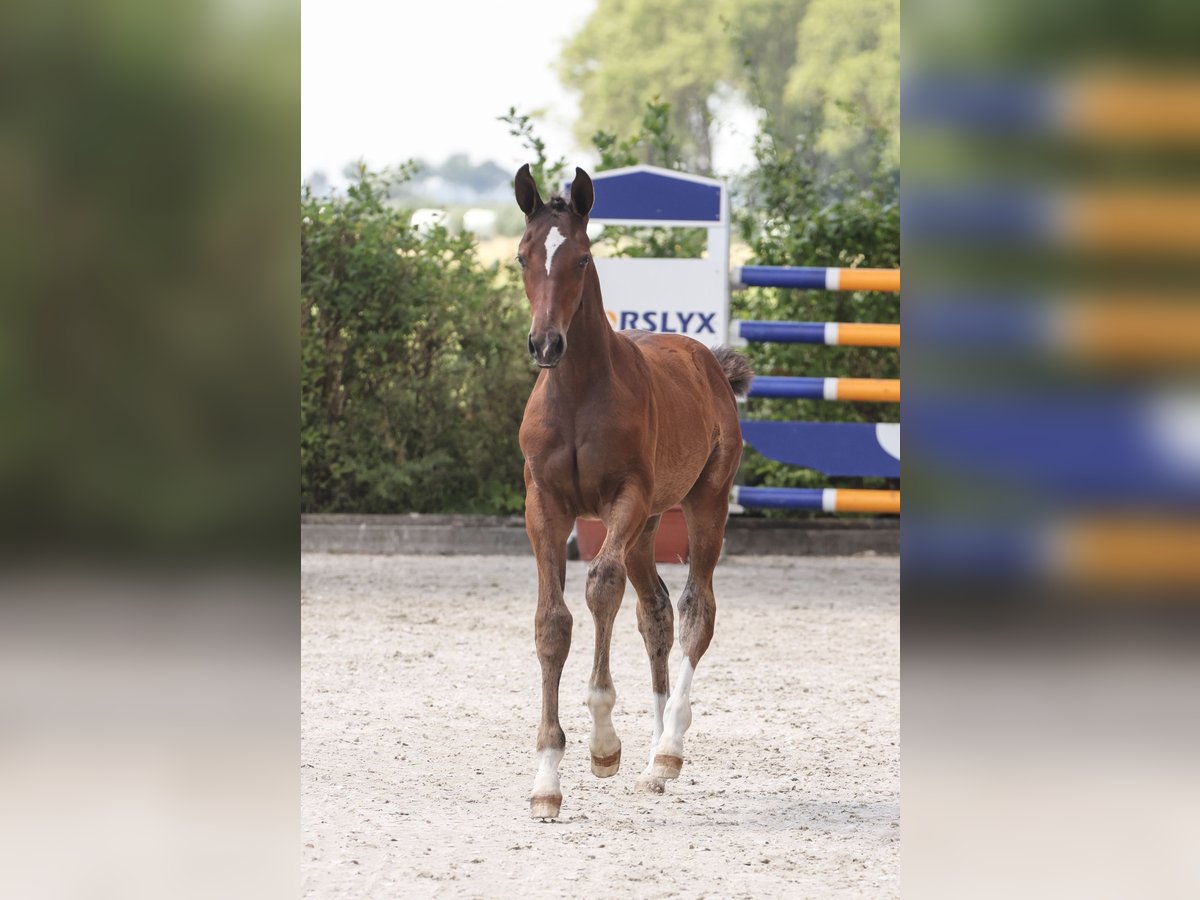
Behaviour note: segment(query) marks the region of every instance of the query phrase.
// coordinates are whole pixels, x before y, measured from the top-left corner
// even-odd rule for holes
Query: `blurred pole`
[[[905,890],[916,896],[1194,896],[1200,889],[1193,853],[1200,831],[1182,811],[1200,795],[1194,748],[1200,735],[1200,657],[1196,643],[1200,595],[1200,277],[1200,71],[1184,34],[1195,34],[1200,14],[1184,3],[1131,7],[967,1],[952,7],[916,0],[904,3],[904,358],[905,498],[903,536]]]

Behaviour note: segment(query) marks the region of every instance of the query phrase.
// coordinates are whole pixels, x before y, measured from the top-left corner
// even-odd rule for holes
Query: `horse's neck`
[[[615,336],[604,310],[599,280],[593,264],[586,274],[581,306],[573,318],[567,333],[567,350],[562,360],[552,373],[557,386],[571,394],[582,395],[612,379]]]

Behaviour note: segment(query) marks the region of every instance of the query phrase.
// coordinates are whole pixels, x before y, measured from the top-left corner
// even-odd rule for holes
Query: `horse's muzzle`
[[[528,341],[528,347],[530,355],[537,365],[542,368],[552,368],[558,364],[565,352],[566,346],[565,336],[556,330],[550,330],[541,334],[530,333]]]

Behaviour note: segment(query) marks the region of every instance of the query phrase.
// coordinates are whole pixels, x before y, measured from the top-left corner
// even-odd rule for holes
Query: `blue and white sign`
[[[724,262],[705,259],[615,259],[597,258],[596,263],[608,317],[616,330],[641,329],[653,332],[684,334],[712,347],[727,342],[727,286],[723,276]]]
[[[729,205],[725,182],[646,165],[599,172],[592,177],[596,199],[589,222],[607,225],[705,227],[708,238],[705,256],[699,259],[659,258],[596,258],[596,264],[608,316],[614,328],[686,335],[713,347],[728,342],[729,270]]]

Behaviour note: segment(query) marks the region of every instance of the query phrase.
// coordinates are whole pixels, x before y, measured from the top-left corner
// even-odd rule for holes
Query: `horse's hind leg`
[[[595,650],[593,670],[589,684],[588,706],[593,720],[590,742],[591,766],[594,775],[603,778],[615,775],[620,767],[621,744],[612,722],[612,712],[616,698],[610,670],[610,647],[614,621],[624,593],[627,571],[625,563],[628,548],[642,531],[647,517],[646,500],[635,492],[626,492],[614,502],[605,519],[608,534],[588,570],[586,585],[586,600],[595,622]]]
[[[667,589],[657,572],[654,557],[654,544],[660,517],[654,516],[648,520],[642,534],[630,549],[626,559],[628,575],[638,595],[637,612],[638,627],[644,641],[650,665],[655,722],[650,748],[650,760],[637,782],[638,789],[659,793],[663,790],[663,779],[652,776],[655,750],[663,730],[663,713],[668,699],[669,683],[669,657],[674,635],[673,611]]]
[[[721,550],[728,508],[728,491],[733,471],[728,478],[714,485],[703,476],[682,503],[689,533],[689,576],[679,600],[680,629],[679,634],[683,658],[676,683],[664,710],[663,734],[656,747],[651,774],[656,778],[673,779],[678,777],[683,764],[683,737],[691,722],[690,688],[695,669],[709,645],[714,631],[716,607],[712,578]]]
[[[538,768],[530,798],[532,818],[553,818],[558,816],[562,800],[558,769],[565,750],[565,736],[559,724],[559,682],[571,642],[572,616],[563,599],[566,559],[566,542],[574,519],[537,488],[527,473],[526,524],[538,569],[538,598],[535,622],[535,641],[542,672],[542,711],[537,737]]]

